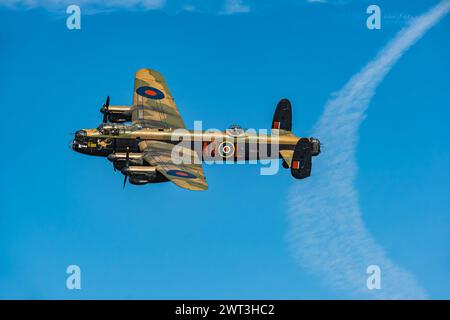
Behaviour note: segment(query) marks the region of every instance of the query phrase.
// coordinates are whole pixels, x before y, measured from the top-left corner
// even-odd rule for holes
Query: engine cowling
[[[118,153],[112,153],[108,155],[107,159],[113,163],[115,169],[121,171],[126,165],[126,153],[120,152],[116,152]],[[143,163],[142,154],[138,153],[129,153],[129,163],[132,165],[143,165]]]
[[[140,185],[148,183],[153,183],[169,181],[162,174],[157,171],[156,167],[148,166],[130,166],[121,168],[121,173],[129,177],[129,183]]]
[[[132,112],[131,111],[131,107],[129,106],[107,106],[107,109],[104,105],[100,110],[101,113],[105,114],[106,111],[108,114],[107,116],[110,123],[123,123],[129,121],[131,121]]]
[[[143,185],[149,183],[149,181],[145,179],[141,179],[138,177],[131,176],[129,179],[129,183],[133,184],[134,185]]]

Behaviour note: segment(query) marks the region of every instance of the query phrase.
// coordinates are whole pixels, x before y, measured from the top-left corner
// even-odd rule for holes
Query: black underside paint
[[[265,145],[263,144],[231,141],[231,152],[222,156],[219,154],[220,143],[208,141],[192,141],[188,146],[181,144],[183,146],[189,147],[197,152],[201,157],[202,161],[213,161],[217,160],[228,161],[247,161],[252,160],[275,159],[280,158],[279,150],[294,150],[295,146],[291,144],[280,144],[276,149],[270,144]],[[140,153],[139,145],[140,139],[123,139],[113,138],[106,144],[100,142],[106,140],[103,138],[86,138],[78,142],[88,146],[83,148],[72,148],[76,151],[85,154],[97,156],[106,157],[110,154],[116,152],[121,152]],[[179,142],[169,142],[168,143],[178,144]]]

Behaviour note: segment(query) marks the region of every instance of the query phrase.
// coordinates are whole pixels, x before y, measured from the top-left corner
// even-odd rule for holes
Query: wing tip
[[[153,69],[147,68],[140,68],[136,73],[136,77],[138,77],[144,75],[151,74],[155,75],[155,74],[161,77],[162,77],[162,74],[158,71]]]
[[[208,190],[208,186],[206,183],[198,186],[194,186],[190,185],[189,187],[181,187],[183,188],[194,191],[204,191]]]

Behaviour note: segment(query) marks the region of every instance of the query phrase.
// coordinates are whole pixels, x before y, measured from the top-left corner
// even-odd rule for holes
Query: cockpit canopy
[[[117,135],[129,133],[135,131],[142,129],[143,128],[139,125],[128,125],[116,123],[103,123],[96,129],[100,132],[105,135],[111,134],[112,135]]]

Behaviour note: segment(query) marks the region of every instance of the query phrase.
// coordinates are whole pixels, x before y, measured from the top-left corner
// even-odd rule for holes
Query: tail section
[[[295,145],[285,146],[280,151],[280,155],[283,160],[283,167],[291,169],[292,176],[297,179],[303,179],[308,177],[311,175],[312,165],[312,157],[317,156],[320,152],[320,140],[313,138],[300,138]],[[290,101],[287,99],[281,99],[277,105],[272,123],[272,129],[279,129],[283,134],[287,134],[293,137],[296,137],[291,133],[292,127],[292,109]]]

